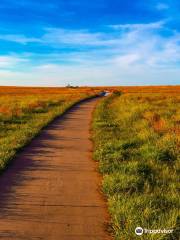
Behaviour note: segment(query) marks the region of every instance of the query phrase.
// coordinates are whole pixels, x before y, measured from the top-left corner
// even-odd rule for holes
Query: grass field
[[[87,98],[91,96],[96,94],[96,90],[88,88],[79,88],[75,89],[67,88],[29,88],[7,87],[0,87],[0,171],[2,171],[21,148],[29,142],[33,137],[39,133],[39,131],[56,117],[60,115],[67,109],[72,105],[82,99]]]
[[[105,86],[98,89],[106,89],[112,91],[117,91],[117,90],[122,92],[123,93],[153,93],[151,94],[158,93],[170,93],[171,95],[174,94],[180,94],[180,85],[176,85],[178,86],[132,86],[124,87],[126,86],[116,87],[105,87]]]
[[[95,160],[99,161],[100,170],[103,175],[103,191],[107,197],[109,210],[112,221],[112,230],[116,240],[153,239],[175,240],[179,239],[180,231],[179,198],[179,184],[178,180],[180,153],[180,87],[126,87],[121,88],[110,88],[116,92],[111,96],[103,100],[98,106],[94,114],[93,131],[93,136],[95,148],[94,155]],[[135,228],[139,226],[148,229],[174,229],[173,234],[145,234],[140,237],[135,235]],[[116,91],[117,89],[122,91],[122,94]]]
[[[4,170],[9,163],[20,149],[31,141],[39,132],[44,127],[56,117],[60,115],[71,106],[82,99],[90,97],[94,95],[99,91],[103,89],[114,91],[114,94],[100,101],[94,113],[93,128],[93,136],[95,149],[94,154],[95,160],[99,161],[99,166],[100,170],[103,175],[103,191],[108,200],[108,205],[111,216],[112,230],[116,240],[131,240],[138,239],[134,232],[135,228],[138,226],[149,229],[174,229],[173,234],[169,235],[160,234],[146,235],[139,237],[144,240],[153,239],[174,240],[179,239],[180,224],[179,207],[179,189],[178,182],[180,151],[180,86],[173,87],[165,86],[163,87],[139,87],[85,88],[34,88],[0,87],[0,171]]]

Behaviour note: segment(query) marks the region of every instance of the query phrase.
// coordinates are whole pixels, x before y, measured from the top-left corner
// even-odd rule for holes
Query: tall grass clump
[[[100,172],[103,174],[103,191],[108,200],[108,205],[111,218],[112,231],[116,240],[153,239],[164,239],[178,240],[180,235],[179,217],[179,198],[178,177],[179,171],[180,149],[180,96],[174,93],[166,93],[159,91],[159,93],[126,93],[121,95],[116,93],[100,102],[94,114],[93,130],[94,148],[94,157],[99,163]],[[173,229],[173,234],[144,234],[141,236],[135,236],[135,228],[139,226],[148,229]]]

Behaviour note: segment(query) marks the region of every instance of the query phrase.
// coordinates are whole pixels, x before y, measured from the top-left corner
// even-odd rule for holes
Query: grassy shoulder
[[[180,144],[180,98],[177,94],[150,93],[131,93],[119,96],[115,94],[101,101],[94,114],[93,131],[94,147],[94,159],[99,161],[99,165],[100,171],[103,175],[103,192],[107,196],[109,209],[111,215],[113,232],[115,239],[132,240],[140,238],[135,235],[135,228],[139,226],[148,229],[174,229],[173,234],[143,234],[140,239],[161,239],[172,240],[179,239],[179,230],[180,218],[178,210],[179,206],[178,178],[180,154],[179,150]]]
[[[78,102],[82,100],[93,96],[95,92],[80,91],[78,90],[74,91],[66,90],[52,90],[49,93],[47,88],[44,94],[43,89],[40,91],[36,89],[32,91],[25,89],[26,93],[20,89],[13,89],[13,93],[10,88],[10,92],[0,95],[0,145],[0,171],[3,171],[21,148],[26,145],[39,133],[41,129],[47,125],[54,119],[62,114],[73,105]]]

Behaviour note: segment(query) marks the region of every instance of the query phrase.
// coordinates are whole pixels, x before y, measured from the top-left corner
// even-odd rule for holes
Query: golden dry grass
[[[87,88],[40,88],[12,87],[0,87],[0,170],[3,170],[7,165],[11,159],[15,156],[16,152],[29,142],[39,131],[56,117],[60,115],[67,109],[75,103],[85,98],[91,97],[97,93],[97,89]]]
[[[162,239],[171,240],[178,240],[180,232],[179,199],[179,184],[178,179],[179,175],[180,153],[180,86],[169,87],[123,87],[111,88],[114,92],[114,94],[102,101],[95,112],[94,125],[95,159],[99,161],[100,169],[104,176],[103,186],[103,190],[107,197],[112,221],[113,232],[117,240],[122,239],[127,240],[132,239],[136,239],[135,228],[138,226],[149,229],[172,229],[175,231],[171,234],[152,234],[154,235],[143,234],[140,239],[149,240]],[[122,91],[122,94],[116,91]]]

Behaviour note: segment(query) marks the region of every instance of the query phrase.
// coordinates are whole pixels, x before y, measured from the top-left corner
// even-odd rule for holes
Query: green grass
[[[14,94],[10,94],[10,93],[0,96],[0,160],[0,171],[3,171],[14,157],[19,150],[30,142],[40,131],[44,127],[50,123],[53,119],[62,114],[69,108],[74,104],[82,99],[91,97],[94,93],[88,93],[78,92],[79,90],[73,94],[68,90],[60,89],[58,93],[55,94],[51,93],[28,93],[22,94],[18,88]]]
[[[107,198],[114,238],[119,240],[150,239],[166,239],[177,240],[180,234],[179,227],[180,222],[179,211],[179,185],[178,181],[180,152],[180,134],[179,130],[180,118],[180,98],[175,94],[152,93],[148,94],[120,94],[116,93],[100,102],[94,114],[93,130],[94,148],[94,159],[99,161],[99,167],[100,171],[103,175],[103,191]],[[141,236],[136,236],[134,230],[138,226],[148,229],[174,229],[174,233],[170,235],[160,234],[145,234]]]

